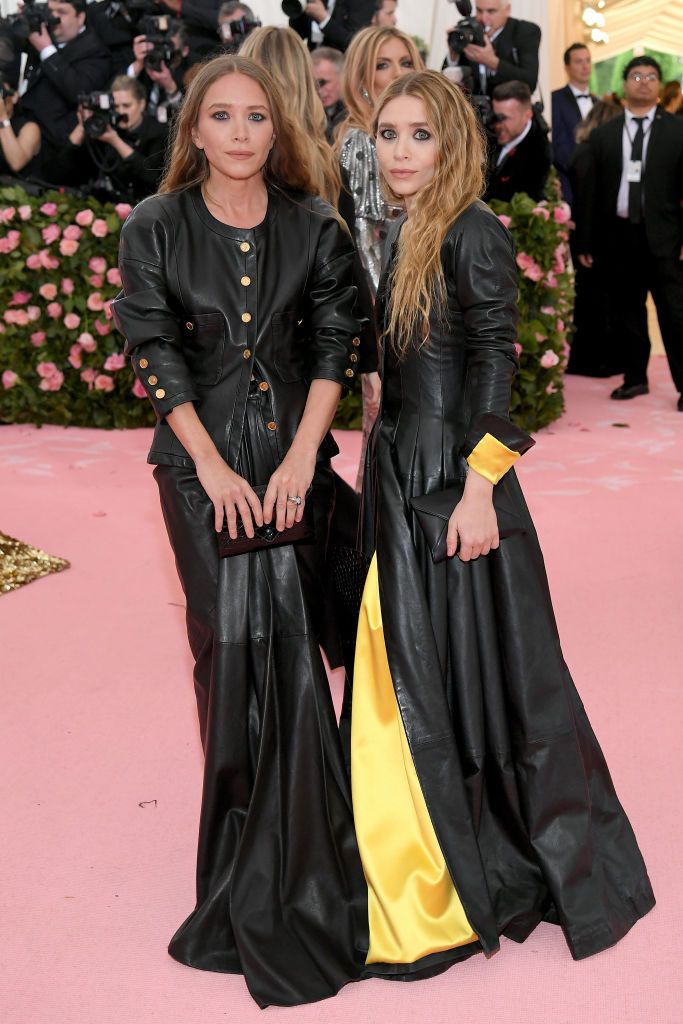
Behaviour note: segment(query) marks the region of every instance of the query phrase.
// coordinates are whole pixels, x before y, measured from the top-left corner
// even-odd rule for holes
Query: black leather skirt
[[[314,540],[224,559],[218,558],[213,507],[192,468],[155,467],[163,512],[187,602],[188,637],[195,661],[194,678],[205,764],[197,860],[197,906],[170,941],[169,953],[178,961],[200,969],[242,974],[257,1004],[296,1005],[328,997],[362,973],[367,947],[366,890],[353,827],[350,792],[334,712],[318,642],[324,558],[334,485],[330,463],[319,463],[313,480]],[[238,470],[253,484],[266,484],[278,460],[268,392],[251,385]]]

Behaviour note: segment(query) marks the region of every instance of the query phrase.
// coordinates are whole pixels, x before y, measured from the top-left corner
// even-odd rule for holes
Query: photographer
[[[13,175],[28,177],[37,172],[37,158],[41,145],[41,134],[39,125],[33,118],[29,118],[17,109],[17,93],[6,80],[0,90],[0,176]]]
[[[551,150],[549,141],[540,118],[534,117],[530,89],[526,83],[510,81],[495,88],[492,99],[493,127],[498,142],[491,154],[488,185],[484,198],[486,202],[495,199],[509,202],[516,193],[524,192],[537,201],[543,198],[545,185],[551,164]]]
[[[140,25],[146,29],[146,33],[135,37],[133,44],[134,60],[127,70],[128,77],[139,79],[147,94],[147,112],[163,125],[172,120],[180,104],[184,90],[184,77],[190,66],[188,46],[182,22],[167,16],[142,18]]]
[[[326,114],[328,127],[327,131],[328,141],[332,142],[334,128],[346,115],[346,109],[342,100],[341,87],[341,79],[344,62],[344,54],[332,47],[319,47],[310,54],[319,95]]]
[[[223,44],[221,53],[235,53],[239,51],[242,43],[255,27],[259,27],[261,23],[250,7],[235,0],[228,0],[222,3],[218,11],[218,33]]]
[[[512,80],[526,83],[531,93],[535,90],[538,78],[541,31],[539,25],[510,17],[511,4],[502,0],[479,0],[475,6],[475,18],[469,18],[473,7],[469,0],[455,0],[458,9],[470,25],[465,27],[465,38],[474,37],[462,50],[453,48],[454,38],[463,22],[449,30],[449,55],[445,65],[459,65],[471,75],[471,88],[473,93],[491,97],[497,86]]]
[[[95,31],[109,51],[111,62],[111,73],[115,76],[124,72],[133,58],[132,43],[137,31],[137,24],[143,11],[131,5],[131,10],[125,0],[95,0],[88,3],[87,9],[86,24]],[[153,0],[150,0],[150,10],[153,6]]]
[[[111,84],[111,99],[105,94],[94,94],[79,106],[77,125],[71,133],[67,144],[56,153],[53,163],[53,178],[58,184],[74,186],[89,185],[92,191],[111,201],[125,200],[134,203],[155,192],[163,169],[168,130],[145,112],[146,100],[144,89],[139,80],[119,75]]]
[[[36,120],[48,145],[58,146],[65,142],[77,122],[76,112],[79,94],[103,88],[111,77],[109,53],[93,30],[85,26],[86,0],[47,0],[51,24],[40,23],[39,30],[28,33],[28,40],[31,45],[25,77],[26,88],[22,98],[22,111]]]
[[[377,5],[376,0],[312,0],[308,4],[297,0],[283,0],[282,9],[289,18],[289,24],[307,43],[309,49],[313,50],[318,46],[332,47],[345,52],[353,36],[361,29],[370,25],[375,14]]]

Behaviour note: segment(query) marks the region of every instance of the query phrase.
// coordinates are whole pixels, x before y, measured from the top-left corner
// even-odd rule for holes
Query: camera
[[[113,94],[106,92],[93,92],[78,95],[78,105],[91,112],[91,116],[84,120],[84,128],[86,136],[91,139],[97,139],[111,127],[117,127],[126,120],[125,115],[120,115],[116,113]]]
[[[458,11],[463,17],[449,33],[447,39],[449,50],[455,54],[461,54],[468,45],[484,46],[485,42],[485,35],[484,28],[478,20],[472,17],[472,5],[471,0],[455,0],[455,4]]]
[[[242,16],[241,18],[222,22],[219,29],[220,35],[222,40],[226,45],[230,44],[237,49],[253,29],[262,26],[259,20],[252,21]]]
[[[37,0],[25,0],[23,9],[19,12],[10,15],[3,19],[6,30],[3,34],[14,42],[19,50],[24,48],[30,34],[41,31],[42,26],[46,26],[48,30],[60,24],[60,18],[51,11],[46,2],[37,2]]]
[[[297,0],[282,0],[281,4],[281,8],[284,14],[289,18],[293,19],[300,16],[304,11],[305,4]]]
[[[158,72],[163,62],[169,68],[174,58],[180,55],[172,39],[172,20],[168,15],[157,16],[145,15],[140,19],[139,30],[152,45],[152,49],[147,53],[144,59],[144,68]]]

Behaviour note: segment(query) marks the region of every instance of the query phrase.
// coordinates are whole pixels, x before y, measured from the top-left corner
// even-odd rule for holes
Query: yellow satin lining
[[[520,457],[520,453],[511,450],[489,433],[486,433],[472,451],[467,459],[468,465],[474,470],[483,476],[493,484],[497,484],[502,477]]]
[[[365,586],[359,622],[355,660],[351,738],[353,807],[359,847],[368,888],[370,945],[366,963],[413,963],[426,955],[473,942],[478,938],[470,926],[446,866],[428,812],[410,752],[389,669],[381,615],[377,561],[374,556]]]

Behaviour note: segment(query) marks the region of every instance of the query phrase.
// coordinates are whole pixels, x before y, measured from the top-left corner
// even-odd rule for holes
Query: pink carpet
[[[0,598],[1,660],[3,680],[3,808],[0,1015],[3,1024],[207,1024],[262,1021],[240,978],[199,973],[171,961],[164,948],[169,936],[192,907],[195,842],[200,796],[201,760],[183,619],[183,602],[145,457],[150,433],[3,426],[0,430],[0,529],[72,561],[72,568]],[[539,435],[536,448],[522,460],[520,474],[544,547],[564,649],[643,849],[659,904],[618,946],[580,964],[572,962],[559,929],[543,924],[522,947],[506,940],[490,962],[479,956],[428,982],[400,985],[375,981],[347,986],[336,999],[298,1009],[266,1011],[281,1022],[480,1024],[679,1024],[683,1017],[679,943],[683,916],[681,793],[682,755],[681,605],[683,601],[683,421],[663,359],[655,359],[650,396],[619,405],[606,400],[611,382],[569,378],[564,420]],[[353,475],[358,436],[344,436],[338,467]]]

